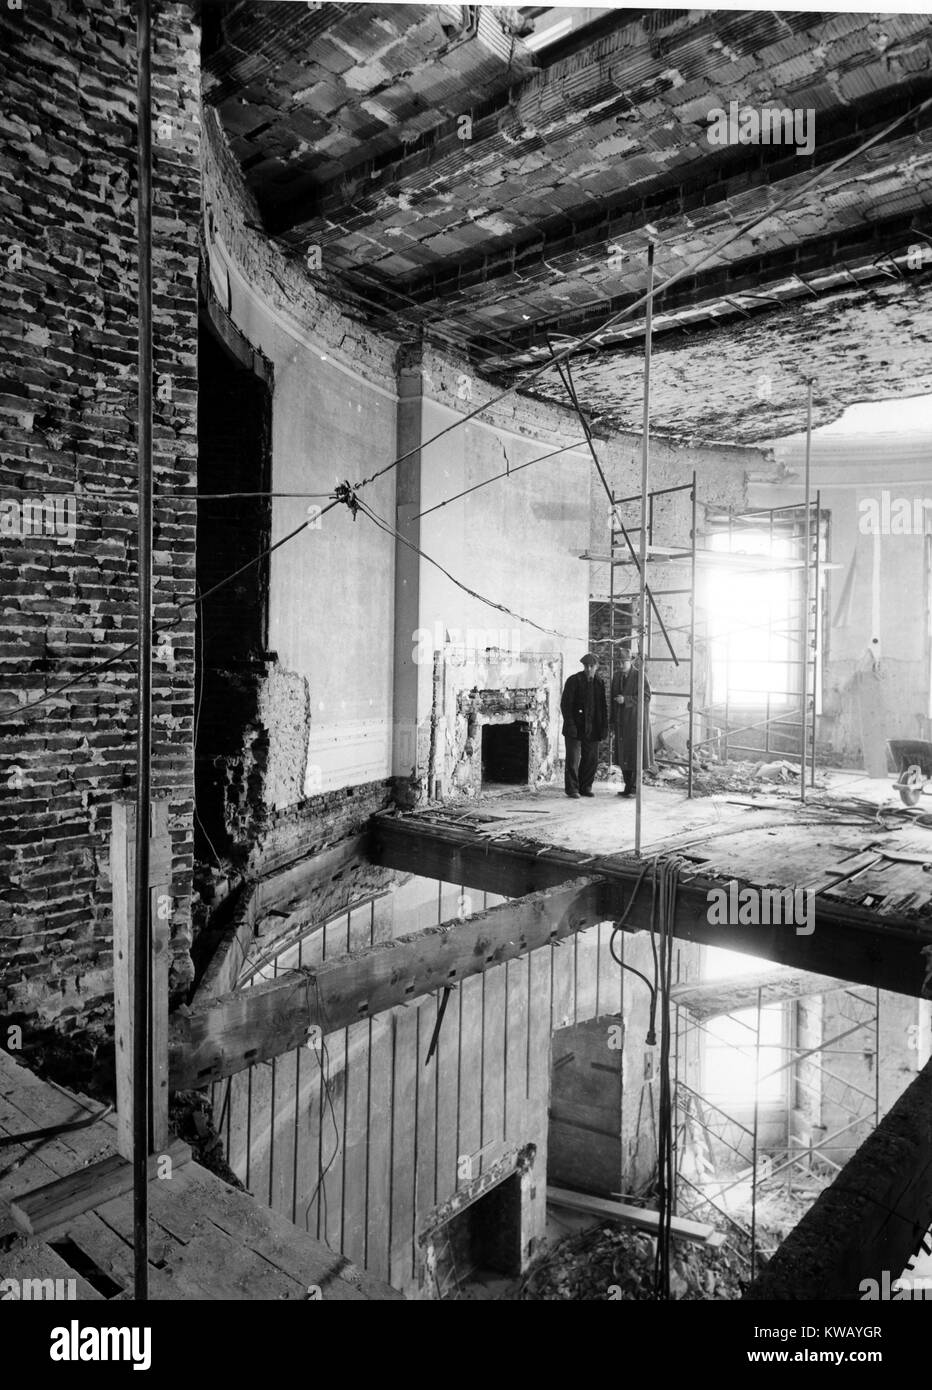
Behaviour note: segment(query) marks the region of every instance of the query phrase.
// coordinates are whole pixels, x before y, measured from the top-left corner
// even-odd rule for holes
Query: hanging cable
[[[398,540],[429,563],[433,565],[455,585],[471,597],[482,603],[548,635],[554,636],[564,640],[584,643],[587,639],[547,628],[505,606],[485,597],[456,579],[451,573],[430,556],[374,512],[364,502],[358,501],[359,509],[378,527]]]
[[[694,275],[740,237],[746,236],[779,212],[785,211],[796,200],[816,188],[827,177],[886,137],[901,124],[919,115],[932,105],[932,96],[897,117],[856,148],[816,172],[810,180],[779,198],[765,210],[730,230],[722,239],[693,261],[675,272],[655,288],[655,295]],[[417,453],[423,451],[452,431],[490,409],[513,393],[524,391],[558,362],[577,353],[604,334],[617,323],[644,307],[650,296],[648,292],[611,316],[599,326],[570,344],[524,377],[441,430],[426,441],[421,442],[356,484],[357,489],[367,486]]]

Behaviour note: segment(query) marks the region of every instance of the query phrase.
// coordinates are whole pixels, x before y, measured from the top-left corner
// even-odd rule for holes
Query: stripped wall
[[[212,1088],[214,1109],[231,1165],[253,1194],[412,1297],[432,1296],[421,1236],[428,1236],[452,1196],[470,1197],[484,1174],[507,1171],[528,1144],[535,1146],[522,1258],[532,1257],[544,1232],[553,1031],[602,1017],[606,1060],[615,1066],[621,1008],[629,1020],[622,1051],[622,1129],[615,1191],[648,1174],[654,1161],[643,1055],[648,993],[641,983],[621,973],[609,954],[610,926],[602,923],[555,947],[544,948],[465,980],[451,995],[433,1061],[424,1062],[437,1017],[438,997],[433,995],[326,1036],[324,1051],[309,1046],[242,1072]],[[417,878],[386,895],[343,914],[280,959],[281,967],[306,966],[503,900]],[[650,946],[646,934],[621,937],[626,960],[649,972]]]

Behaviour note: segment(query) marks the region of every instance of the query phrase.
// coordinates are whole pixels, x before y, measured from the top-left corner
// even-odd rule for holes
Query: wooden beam
[[[314,971],[286,973],[273,981],[223,996],[200,1009],[174,1015],[170,1045],[170,1069],[172,1090],[201,1086],[307,1043],[310,1047],[324,1035],[400,1004],[404,1004],[597,924],[604,915],[601,880],[579,877],[553,890],[540,892],[487,910],[325,962]]]
[[[233,990],[244,964],[260,936],[263,953],[278,936],[292,935],[298,917],[309,923],[322,922],[350,904],[356,896],[368,890],[377,891],[391,875],[368,862],[365,855],[366,837],[360,834],[297,861],[277,867],[262,878],[244,886],[227,927],[205,944],[210,957],[195,992],[193,1007]],[[263,920],[272,911],[283,911],[288,914],[275,929],[263,930]]]
[[[10,1212],[19,1229],[31,1235],[56,1229],[77,1217],[133,1190],[133,1168],[131,1162],[119,1155],[113,1155],[89,1166],[16,1197],[10,1201]],[[153,1153],[148,1160],[149,1181],[169,1180],[173,1171],[187,1163],[191,1157],[190,1148],[179,1139],[171,1139],[160,1153]],[[166,1173],[162,1166],[167,1158],[171,1165]]]
[[[547,1185],[547,1203],[565,1209],[593,1215],[656,1234],[659,1226],[659,1215],[656,1211],[638,1208],[612,1200]],[[684,1218],[673,1217],[671,1230],[674,1236],[705,1244],[714,1248],[722,1246],[726,1238],[725,1233],[717,1231],[714,1226],[691,1221]]]
[[[856,1300],[891,1297],[890,1283],[897,1280],[932,1224],[932,1064],[930,1060],[826,1191],[822,1192],[744,1295],[747,1300]],[[860,1287],[868,1280],[874,1281],[874,1289]]]
[[[125,802],[112,803],[110,859],[111,865],[113,920],[115,1042],[118,1149],[127,1158],[132,1157],[132,1013],[134,938],[135,805]],[[149,895],[152,930],[152,974],[150,996],[152,1015],[150,1036],[151,1140],[153,1151],[168,1143],[168,1064],[167,1059],[169,951],[172,869],[167,800],[151,803]]]
[[[762,971],[727,979],[714,980],[699,984],[693,983],[674,986],[670,993],[674,1003],[689,1010],[696,1019],[709,1019],[756,1006],[759,1000],[766,1005],[834,991],[847,988],[849,983],[829,976],[817,975],[804,971],[789,971],[781,969]]]
[[[932,946],[932,919],[888,912],[881,915],[856,905],[816,896],[814,929],[810,935],[797,934],[792,925],[709,924],[709,891],[721,888],[731,876],[718,879],[705,872],[680,881],[673,931],[675,937],[758,956],[785,966],[923,999],[928,965],[922,951]],[[385,867],[512,897],[534,892],[584,871],[607,880],[605,919],[620,919],[645,864],[633,856],[586,856],[566,848],[480,840],[470,831],[447,825],[433,825],[419,817],[379,817],[372,818],[369,854]],[[650,929],[651,921],[651,892],[644,887],[629,910],[624,929],[631,931]]]

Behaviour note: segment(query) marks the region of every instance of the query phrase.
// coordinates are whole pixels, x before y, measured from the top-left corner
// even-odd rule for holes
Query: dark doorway
[[[521,1274],[521,1176],[513,1174],[466,1207],[437,1230],[433,1239],[436,1258],[436,1280],[439,1297],[448,1299],[459,1297],[465,1284],[489,1275],[515,1276]]]
[[[511,722],[503,724],[487,724],[482,727],[482,783],[528,784],[530,739],[527,723]]]
[[[257,722],[258,691],[266,654],[268,611],[268,559],[249,565],[270,544],[271,499],[256,494],[270,491],[271,398],[270,367],[261,375],[254,369],[259,357],[226,319],[223,341],[214,326],[212,315],[201,314],[198,360],[198,487],[196,565],[197,592],[210,595],[198,606],[196,630],[197,708],[195,767],[196,847],[200,859],[226,854],[248,831],[249,807],[259,805],[255,784],[262,766],[261,734]],[[241,575],[212,594],[208,591],[246,565]],[[250,493],[249,497],[230,497],[234,493]]]

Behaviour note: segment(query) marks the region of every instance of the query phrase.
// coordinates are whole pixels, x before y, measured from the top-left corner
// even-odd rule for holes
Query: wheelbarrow
[[[914,806],[918,803],[927,782],[932,780],[932,742],[919,740],[888,740],[888,746],[898,770],[899,775],[894,785],[905,805]]]

